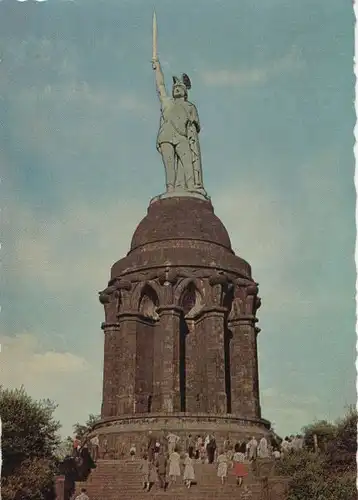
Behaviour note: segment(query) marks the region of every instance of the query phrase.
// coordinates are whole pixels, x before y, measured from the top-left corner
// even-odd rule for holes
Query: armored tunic
[[[189,123],[195,123],[199,127],[199,119],[197,110],[194,104],[187,101],[180,100],[169,97],[164,97],[162,100],[160,124],[157,140],[157,147],[159,150],[161,143],[169,143],[175,146],[182,141],[188,141],[188,133],[187,128]]]

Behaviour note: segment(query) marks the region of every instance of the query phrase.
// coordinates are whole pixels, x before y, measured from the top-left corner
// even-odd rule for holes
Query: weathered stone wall
[[[202,270],[204,276],[201,280],[201,302],[193,307],[194,313],[185,317],[181,305],[181,294],[177,292],[185,280],[189,284],[200,280],[180,277],[181,272],[187,276],[188,272],[179,268],[171,268],[172,272],[178,275],[174,283],[160,285],[161,274],[168,272],[164,268],[156,271],[158,278],[142,283],[141,287],[155,286],[158,293],[158,305],[152,318],[145,318],[132,306],[139,303],[135,293],[139,285],[134,283],[131,290],[126,292],[130,310],[124,310],[125,301],[118,301],[117,323],[105,323],[103,327],[105,332],[103,416],[123,415],[145,411],[148,406],[148,398],[152,399],[149,411],[200,411],[218,414],[230,412],[251,417],[258,417],[260,413],[256,337],[255,316],[232,306],[235,302],[228,302],[231,309],[224,307],[227,284],[210,285],[211,278],[205,277],[206,269]],[[214,287],[220,287],[219,293],[211,293]],[[211,274],[215,277],[216,270],[211,270]],[[175,303],[166,304],[169,298]]]
[[[117,459],[129,454],[131,444],[135,444],[138,451],[147,449],[149,436],[149,431],[165,445],[168,432],[172,432],[180,437],[179,448],[184,449],[184,444],[189,434],[206,436],[209,432],[214,434],[218,447],[222,446],[228,437],[233,444],[243,440],[248,441],[253,434],[259,439],[264,435],[268,435],[269,422],[259,419],[252,419],[236,418],[229,414],[218,416],[201,413],[173,413],[169,415],[156,413],[149,415],[140,415],[109,419],[98,423],[93,432],[99,436],[102,450],[104,441],[107,440],[107,458]]]

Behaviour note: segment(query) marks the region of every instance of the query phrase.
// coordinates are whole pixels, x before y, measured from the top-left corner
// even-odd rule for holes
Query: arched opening
[[[193,283],[190,283],[189,285],[182,294],[180,304],[183,309],[184,316],[187,316],[194,308],[197,304],[198,300],[198,292]]]
[[[158,319],[158,315],[156,311],[159,304],[158,296],[152,288],[147,285],[142,292],[140,301],[139,306],[139,310],[142,315],[147,318],[154,320]]]
[[[150,413],[152,409],[153,379],[154,357],[154,343],[155,327],[157,323],[158,315],[156,311],[159,304],[158,296],[154,290],[148,285],[143,288],[139,303],[139,311],[143,319],[137,325],[136,340],[137,344],[136,349],[136,386],[135,390],[136,394],[136,413]]]

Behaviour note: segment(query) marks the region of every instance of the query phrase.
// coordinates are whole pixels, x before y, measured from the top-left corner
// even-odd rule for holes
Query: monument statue
[[[161,154],[165,169],[166,181],[166,196],[174,196],[181,195],[202,197],[207,199],[208,197],[203,185],[201,157],[199,139],[200,125],[198,113],[194,104],[188,101],[188,90],[192,87],[188,75],[183,74],[181,78],[173,76],[172,96],[168,96],[164,81],[164,77],[157,53],[157,25],[155,12],[153,18],[153,46],[152,65],[156,78],[156,85],[161,105],[161,112],[160,125],[157,140],[157,149]]]

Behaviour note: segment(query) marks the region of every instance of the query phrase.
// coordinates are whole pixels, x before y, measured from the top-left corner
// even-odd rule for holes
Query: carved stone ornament
[[[164,271],[160,275],[159,273],[158,280],[159,282],[162,286],[173,285],[177,282],[178,278],[178,276],[177,272],[173,269],[169,267],[166,267]]]

